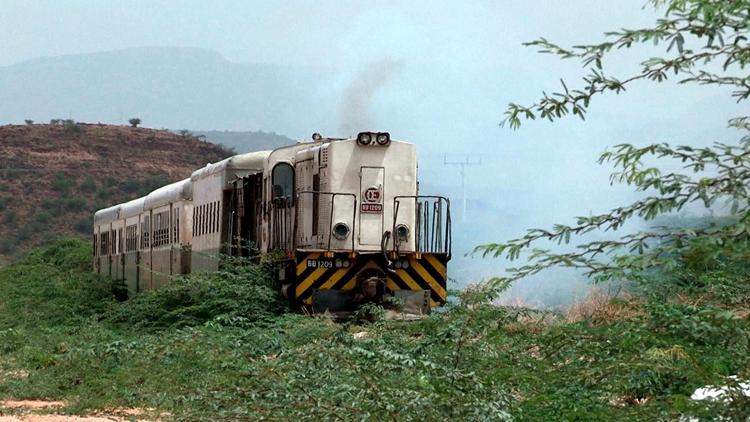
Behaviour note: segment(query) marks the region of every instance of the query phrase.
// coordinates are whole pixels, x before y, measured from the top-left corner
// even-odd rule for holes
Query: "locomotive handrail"
[[[297,208],[296,213],[299,214],[299,206],[300,202],[299,199],[302,194],[321,195],[331,195],[331,200],[330,213],[328,229],[328,239],[326,248],[326,252],[331,250],[331,242],[333,227],[334,208],[336,196],[347,196],[353,198],[353,205],[352,226],[350,234],[351,238],[351,252],[354,253],[356,251],[355,246],[356,221],[357,207],[357,197],[355,193],[341,192],[311,191],[307,190],[305,191],[300,191],[296,194],[297,204]],[[299,220],[299,215],[296,216],[294,224],[294,245],[296,250],[297,235]],[[317,225],[317,221],[312,223]]]
[[[401,242],[396,234],[396,228],[401,200],[413,200],[415,204],[415,221],[414,236],[415,252],[447,253],[448,260],[452,255],[452,242],[450,206],[450,199],[444,196],[428,195],[402,195],[395,196],[393,202],[394,206],[392,231],[393,235],[393,251],[397,253]],[[443,204],[445,202],[445,238],[443,238]],[[430,200],[432,200],[432,212],[429,211]],[[432,227],[428,226],[431,219]],[[424,204],[419,200],[425,199]]]

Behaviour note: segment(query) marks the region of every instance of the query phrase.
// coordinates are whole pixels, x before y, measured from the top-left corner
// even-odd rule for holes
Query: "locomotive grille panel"
[[[325,258],[323,253],[316,252],[298,253],[296,259],[296,275],[295,296],[296,300],[307,305],[313,305],[312,299],[314,291],[328,289],[332,290],[351,291],[358,287],[358,276],[366,270],[377,270],[385,275],[386,287],[392,292],[404,290],[413,291],[429,291],[431,308],[445,303],[447,299],[447,257],[443,255],[424,254],[420,257],[413,255],[406,258],[409,264],[407,268],[393,270],[389,270],[384,259],[377,255],[361,255],[351,259],[345,254],[331,258]],[[336,261],[350,260],[349,266],[345,268],[336,265]]]

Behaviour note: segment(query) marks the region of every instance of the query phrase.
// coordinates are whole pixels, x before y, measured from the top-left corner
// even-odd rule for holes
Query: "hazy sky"
[[[483,66],[508,65],[508,53],[518,50],[520,43],[539,35],[567,41],[583,41],[613,26],[647,22],[652,12],[642,10],[638,1],[627,0],[525,1],[462,1],[458,2],[418,1],[243,1],[89,0],[3,0],[0,10],[1,66],[35,57],[97,51],[140,46],[188,46],[215,49],[231,60],[292,64],[346,63],[376,59],[385,54],[422,63],[440,63],[446,60],[460,60]]]
[[[659,85],[644,83],[633,85],[624,96],[608,95],[594,102],[585,123],[571,118],[559,123],[535,122],[516,132],[497,127],[508,102],[532,103],[542,90],[554,91],[560,88],[559,77],[564,77],[572,87],[583,73],[579,63],[539,54],[520,44],[542,36],[565,45],[598,41],[606,30],[650,25],[660,15],[642,0],[408,1],[314,1],[0,0],[0,67],[38,57],[148,46],[200,47],[217,51],[230,61],[327,67],[343,87],[373,63],[394,63],[395,72],[372,98],[370,110],[375,128],[387,128],[399,138],[415,141],[420,149],[422,180],[442,186],[458,186],[457,169],[442,167],[443,157],[483,156],[483,165],[470,171],[470,198],[491,202],[506,210],[529,209],[522,224],[547,225],[566,216],[598,212],[622,201],[621,192],[608,190],[607,169],[595,165],[596,157],[605,147],[624,142],[640,143],[662,141],[705,144],[715,140],[733,141],[724,129],[727,119],[738,112],[730,97],[713,89],[677,87],[673,81]],[[649,48],[620,53],[607,62],[614,76],[625,76],[638,68],[637,62],[662,51]],[[286,134],[299,138],[315,131],[335,135],[341,126],[338,116],[332,116],[317,127]],[[495,240],[496,231],[487,230],[488,238],[475,241]],[[515,190],[528,196],[506,194]],[[194,129],[226,129],[219,126]],[[509,221],[516,235],[519,228]]]

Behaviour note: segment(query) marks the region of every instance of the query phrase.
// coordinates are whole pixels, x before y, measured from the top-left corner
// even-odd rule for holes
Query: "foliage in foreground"
[[[195,276],[160,291],[146,293],[129,302],[119,303],[107,295],[108,283],[87,273],[88,245],[79,241],[65,241],[30,254],[27,258],[0,271],[0,397],[65,399],[72,414],[113,407],[153,407],[179,420],[235,420],[264,418],[278,420],[442,420],[450,418],[473,420],[649,420],[725,413],[732,418],[750,414],[748,399],[737,399],[730,405],[696,402],[688,398],[698,386],[726,384],[728,376],[750,377],[750,321],[750,287],[747,264],[719,258],[700,268],[650,275],[664,280],[659,290],[645,290],[632,299],[609,302],[616,315],[600,319],[602,312],[594,307],[585,317],[567,321],[564,316],[523,309],[493,307],[487,300],[492,295],[480,287],[461,293],[459,302],[419,322],[334,323],[328,318],[280,312],[277,302],[262,299],[246,314],[243,303],[268,285],[256,267],[212,276]],[[195,314],[196,297],[227,306],[211,306]],[[215,293],[208,293],[200,284],[223,286]],[[46,297],[47,304],[42,307],[36,297]],[[164,314],[153,312],[166,303]]]
[[[642,198],[598,215],[577,217],[574,225],[559,224],[550,229],[532,229],[518,239],[476,247],[485,256],[504,257],[512,261],[524,257],[527,262],[494,281],[508,283],[549,268],[559,266],[580,269],[596,280],[639,278],[642,272],[674,263],[672,256],[696,249],[710,249],[725,255],[740,251],[738,258],[748,259],[746,252],[750,237],[750,116],[736,116],[728,120],[728,126],[742,132],[737,143],[715,143],[712,147],[674,146],[664,143],[638,147],[628,144],[621,144],[601,155],[599,163],[612,163],[617,171],[611,176],[611,183],[623,183],[644,194]],[[509,103],[504,123],[515,129],[519,128],[523,119],[533,120],[538,117],[554,121],[571,113],[583,119],[592,101],[605,93],[620,93],[638,81],[663,82],[671,76],[679,78],[679,83],[705,85],[726,93],[725,88],[732,89],[731,94],[739,104],[750,98],[750,77],[746,71],[750,61],[750,0],[649,0],[651,4],[665,11],[665,16],[650,27],[607,32],[605,41],[566,48],[542,38],[526,44],[563,59],[578,59],[588,71],[580,88],[570,90],[564,81],[561,92],[543,95],[537,102],[529,106]],[[678,227],[655,227],[616,238],[579,244],[574,251],[565,253],[552,252],[546,245],[550,243],[569,243],[572,237],[594,232],[616,231],[633,219],[652,220],[662,215],[681,211],[695,204],[728,215],[725,224],[697,229]],[[666,47],[663,57],[652,57],[641,61],[639,71],[627,77],[616,77],[606,65],[606,59],[617,50],[628,49],[648,43]],[[681,163],[684,171],[670,171],[668,166]]]

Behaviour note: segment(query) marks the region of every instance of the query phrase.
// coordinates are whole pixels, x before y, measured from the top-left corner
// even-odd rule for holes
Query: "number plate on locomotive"
[[[383,205],[378,203],[362,203],[361,206],[361,212],[364,213],[374,213],[378,214],[383,212]]]
[[[334,267],[334,262],[333,260],[323,259],[308,259],[307,262],[307,267],[310,268],[324,268],[328,269]]]

